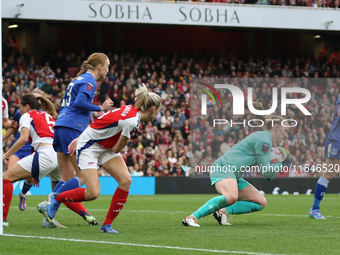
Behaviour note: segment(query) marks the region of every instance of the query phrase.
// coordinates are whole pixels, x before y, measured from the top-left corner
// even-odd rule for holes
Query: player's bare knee
[[[100,189],[101,188],[89,191],[87,189],[87,191],[85,195],[87,201],[95,200],[95,199],[99,197],[100,193]]]
[[[238,195],[230,194],[226,195],[225,195],[227,202],[229,206],[237,202],[238,198]]]
[[[330,180],[335,177],[336,173],[333,171],[331,172],[327,172],[323,173],[322,177],[326,179]]]
[[[267,202],[265,198],[263,196],[263,200],[262,198],[261,201],[258,203],[264,208],[265,208],[267,204]]]
[[[119,181],[119,187],[125,190],[129,190],[130,186],[131,186],[132,180],[130,176],[129,176],[125,178],[124,178]]]

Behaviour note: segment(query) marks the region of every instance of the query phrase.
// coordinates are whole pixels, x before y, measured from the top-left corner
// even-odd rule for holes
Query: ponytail
[[[160,96],[153,92],[149,92],[145,85],[143,83],[135,93],[135,107],[141,110],[142,111],[146,111],[152,107],[154,106],[158,109],[161,106],[162,100]]]
[[[105,62],[108,58],[106,54],[102,53],[94,53],[90,55],[86,61],[83,61],[82,65],[79,71],[73,80],[74,80],[79,76],[84,73],[88,70],[92,70],[93,69],[100,64],[103,64],[103,66]]]
[[[58,113],[56,112],[56,108],[55,104],[51,102],[48,95],[45,94],[41,96],[36,98],[40,103],[40,107],[49,114],[55,119],[59,118],[58,117]]]

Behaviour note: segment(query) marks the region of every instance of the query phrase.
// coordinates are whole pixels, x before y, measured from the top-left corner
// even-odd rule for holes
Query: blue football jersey
[[[339,96],[336,103],[335,108],[333,119],[332,127],[330,131],[327,139],[329,140],[333,140],[340,141],[340,121],[338,115],[338,104],[340,104],[340,94]]]
[[[95,96],[95,93],[97,85],[96,81],[91,73],[87,72],[83,74],[76,78],[76,80],[71,81],[67,88],[66,92],[63,99],[59,115],[56,122],[55,127],[66,127],[75,129],[81,131],[85,130],[88,125],[90,121],[91,114],[91,110],[84,109],[79,107],[80,103],[82,104],[91,105]],[[84,102],[77,101],[77,98],[82,94],[86,94]],[[98,111],[99,106],[94,106]]]
[[[18,112],[20,111],[18,109],[13,117],[13,120],[18,123],[19,123],[20,119],[22,115]],[[29,141],[19,150],[22,151],[27,150],[31,150],[31,143]],[[14,136],[14,138],[15,138],[11,146],[12,147],[15,142],[19,139],[20,135],[19,131],[18,133],[17,131],[15,135]]]

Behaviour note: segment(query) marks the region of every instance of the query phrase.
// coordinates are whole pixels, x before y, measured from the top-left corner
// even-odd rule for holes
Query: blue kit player
[[[309,213],[309,217],[316,219],[326,219],[322,215],[320,211],[320,204],[326,192],[329,183],[332,178],[335,177],[336,172],[339,172],[340,160],[340,124],[339,120],[340,106],[340,94],[337,100],[334,114],[333,119],[332,127],[329,133],[327,140],[325,144],[325,162],[327,166],[327,169],[318,180],[316,186],[314,197],[314,202],[312,207]]]
[[[77,164],[76,155],[68,155],[68,145],[85,130],[89,124],[92,111],[104,111],[114,104],[111,99],[107,99],[101,106],[93,105],[92,103],[95,96],[97,85],[97,81],[104,79],[108,72],[110,62],[108,57],[102,53],[93,53],[83,63],[80,70],[74,79],[69,84],[62,102],[60,113],[55,125],[55,129],[53,145],[57,153],[58,162],[61,173],[61,180],[57,185],[53,191],[59,193],[80,187],[84,182],[82,175]],[[97,220],[89,214],[81,203],[76,203],[64,202],[66,206],[81,216],[91,225],[98,225]],[[41,207],[45,206],[43,202],[38,205],[38,211],[41,211]]]

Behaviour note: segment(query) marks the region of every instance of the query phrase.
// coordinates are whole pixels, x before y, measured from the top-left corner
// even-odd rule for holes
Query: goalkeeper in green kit
[[[255,187],[243,179],[242,176],[245,171],[246,167],[252,166],[258,164],[260,170],[263,176],[270,182],[282,168],[290,162],[290,152],[284,148],[279,148],[282,155],[282,161],[271,165],[269,152],[274,143],[278,144],[288,137],[288,133],[289,127],[282,126],[281,121],[285,119],[278,115],[270,117],[266,116],[255,116],[267,123],[267,131],[254,132],[231,148],[223,155],[215,161],[210,169],[210,173],[211,185],[215,187],[220,196],[215,197],[211,199],[191,215],[186,217],[182,222],[183,225],[188,226],[201,227],[197,222],[200,218],[212,214],[221,225],[231,225],[227,220],[228,214],[240,214],[253,212],[262,210],[266,205],[266,199]],[[259,110],[263,109],[262,103],[255,102],[254,107]],[[276,120],[275,122],[270,120]]]

